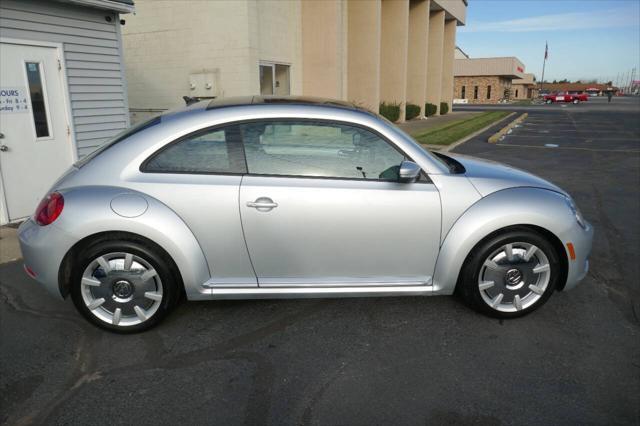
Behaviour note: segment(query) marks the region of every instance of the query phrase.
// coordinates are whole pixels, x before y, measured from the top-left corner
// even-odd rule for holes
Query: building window
[[[260,90],[261,95],[276,95],[285,96],[290,94],[290,69],[289,65],[268,63],[261,63],[259,66]]]
[[[474,86],[474,99],[478,99],[478,86]]]
[[[461,89],[461,99],[466,99],[466,86],[462,86]]]
[[[26,65],[27,76],[31,102],[32,115],[34,120],[35,129],[37,138],[46,137],[50,136],[49,126],[47,116],[46,104],[45,102],[43,85],[41,75],[41,64],[36,62],[27,62]]]
[[[518,98],[518,89],[516,89],[515,92],[515,97]]]
[[[487,99],[491,99],[491,85],[488,85],[487,88]]]

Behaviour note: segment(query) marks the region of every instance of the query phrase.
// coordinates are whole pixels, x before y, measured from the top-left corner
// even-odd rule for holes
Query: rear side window
[[[207,130],[195,133],[170,144],[147,160],[142,166],[142,172],[161,173],[224,174],[241,174],[246,172],[238,128],[234,126]]]

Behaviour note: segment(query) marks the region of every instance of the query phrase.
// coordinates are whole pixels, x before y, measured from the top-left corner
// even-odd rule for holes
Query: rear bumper
[[[566,236],[563,242],[567,253],[568,265],[568,270],[567,279],[563,290],[569,290],[575,287],[587,274],[589,270],[589,257],[591,253],[594,230],[590,224],[586,222],[586,230],[576,224],[575,228]],[[574,245],[575,259],[571,259],[571,254],[568,249],[567,242]]]
[[[47,289],[52,294],[60,298],[63,298],[59,288],[58,277],[59,268],[65,255],[76,241],[73,237],[56,227],[52,224],[47,226],[39,226],[33,220],[29,219],[20,226],[18,232],[18,236],[23,258],[25,269],[28,268],[33,274],[28,274]]]

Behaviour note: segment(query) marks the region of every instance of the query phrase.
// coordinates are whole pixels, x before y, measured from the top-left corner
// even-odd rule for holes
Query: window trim
[[[399,183],[398,181],[390,180],[321,176],[259,174],[250,172],[246,158],[244,138],[240,129],[240,125],[262,122],[312,122],[349,126],[362,129],[372,133],[381,139],[404,157],[406,161],[411,161],[418,164],[415,160],[385,136],[373,128],[357,123],[346,121],[318,118],[300,118],[292,117],[270,118],[261,118],[237,120],[202,128],[182,136],[166,144],[147,157],[139,166],[140,173],[167,174],[213,175],[234,176],[250,176],[284,178],[309,179],[319,179],[353,181],[375,182],[388,183]],[[225,127],[232,127],[233,125],[238,127],[240,137],[239,142],[241,146],[241,151],[239,152],[242,156],[245,172],[241,173],[233,172],[202,172],[180,171],[151,171],[145,170],[147,163],[157,155],[174,144],[178,143],[197,134],[215,131]],[[424,183],[433,184],[427,173],[421,168],[420,178],[414,183]]]

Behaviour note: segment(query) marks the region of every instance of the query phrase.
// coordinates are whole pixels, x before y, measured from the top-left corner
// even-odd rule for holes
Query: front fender
[[[127,232],[139,235],[155,242],[169,254],[179,269],[184,285],[187,298],[191,300],[204,299],[208,291],[201,286],[210,278],[210,271],[203,252],[193,233],[176,213],[158,200],[145,194],[125,188],[101,186],[88,186],[60,190],[64,197],[64,206],[63,213],[55,223],[55,227],[71,236],[73,240],[78,241],[95,234],[105,232]],[[118,198],[119,203],[112,203],[113,199],[126,194],[126,198]]]
[[[458,277],[464,262],[471,250],[483,239],[490,234],[506,227],[520,225],[531,225],[543,228],[555,235],[562,243],[566,254],[565,242],[572,240],[578,226],[574,216],[567,204],[565,196],[557,192],[539,188],[522,187],[502,190],[491,194],[481,199],[473,205],[458,219],[444,239],[438,258],[434,275],[433,286],[433,294],[450,294],[454,292]]]

